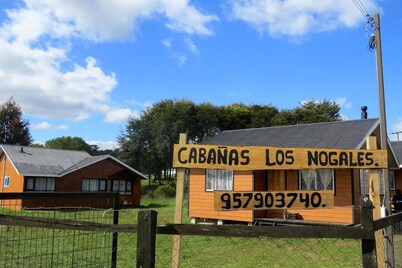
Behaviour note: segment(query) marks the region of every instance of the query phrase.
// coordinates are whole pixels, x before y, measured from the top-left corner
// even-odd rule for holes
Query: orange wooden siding
[[[0,193],[15,192],[23,192],[24,188],[24,177],[17,173],[14,167],[5,154],[2,154],[0,158],[0,172],[1,176],[0,185]],[[8,207],[18,209],[22,209],[22,204],[21,200],[0,200],[0,206],[4,207]],[[9,187],[4,187],[4,177],[10,176]]]
[[[1,192],[22,192],[24,188],[24,177],[17,173],[17,172],[12,164],[6,156],[7,155],[3,154],[2,155],[0,159],[0,163],[1,169],[0,167],[1,181],[0,186]],[[3,183],[4,177],[5,177],[9,175],[10,179],[9,187],[4,187]]]
[[[352,172],[348,169],[339,169],[335,171],[335,188],[334,203],[335,207],[331,209],[317,209],[295,210],[288,210],[287,213],[298,213],[302,216],[303,220],[323,222],[331,222],[352,224],[354,220],[354,208],[352,205]],[[298,190],[299,186],[298,173],[297,169],[291,171],[287,171],[286,180],[287,190]],[[273,212],[271,216],[281,216],[283,213],[277,215]]]
[[[324,222],[345,223],[349,224],[354,223],[354,209],[352,200],[353,196],[352,191],[353,176],[351,170],[345,169],[335,170],[335,190],[334,201],[335,207],[331,209],[288,210],[287,213],[298,213],[302,216],[304,220]],[[214,211],[213,196],[213,192],[205,192],[205,169],[191,169],[190,174],[190,184],[189,189],[190,193],[189,200],[189,217],[198,218],[214,219],[253,222],[253,215],[253,211],[249,210],[219,211]],[[256,182],[252,183],[253,171],[235,171],[234,176],[234,191],[242,191],[263,190],[267,183],[256,180],[266,180],[261,170],[255,173]],[[297,170],[286,171],[285,182],[286,190],[299,190],[299,179]],[[255,217],[273,217],[284,218],[284,210],[270,210],[265,212],[261,211],[255,211]]]
[[[224,211],[214,210],[214,191],[208,192],[207,193],[205,185],[205,169],[190,169],[189,198],[189,216],[193,218],[219,219],[222,220],[231,220],[248,222],[252,222],[253,218],[253,214],[251,210]],[[234,171],[234,191],[251,191],[253,183],[252,180],[253,176],[251,171]]]

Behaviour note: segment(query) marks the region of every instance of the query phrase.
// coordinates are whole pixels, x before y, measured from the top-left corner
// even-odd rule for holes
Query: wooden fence
[[[142,210],[138,212],[138,224],[112,224],[92,223],[84,221],[78,221],[62,219],[54,219],[16,215],[8,215],[0,214],[0,225],[23,226],[69,230],[109,232],[116,234],[121,233],[137,233],[137,246],[136,263],[137,267],[155,267],[156,237],[160,234],[166,235],[195,236],[246,237],[244,238],[260,237],[283,238],[328,238],[351,239],[361,240],[361,246],[362,266],[365,268],[371,268],[378,267],[376,251],[376,243],[374,232],[389,227],[402,221],[402,213],[395,214],[375,221],[373,221],[373,206],[370,200],[364,199],[362,209],[362,224],[355,226],[309,226],[305,225],[295,226],[254,226],[232,225],[208,225],[186,224],[169,224],[162,226],[157,226],[157,212],[152,210]]]

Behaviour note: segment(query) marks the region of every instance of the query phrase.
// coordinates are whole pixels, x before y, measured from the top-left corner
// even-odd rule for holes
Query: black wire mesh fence
[[[87,222],[107,224],[112,224],[115,217],[113,208],[105,207],[105,201],[97,202],[99,196],[80,195],[70,195],[73,205],[69,205],[69,199],[62,195],[64,199],[62,203],[58,203],[57,195],[48,195],[42,207],[39,202],[46,196],[22,195],[15,199],[2,200],[4,206],[0,208],[0,214],[9,216],[9,220],[24,219],[25,225],[3,225],[0,218],[0,267],[81,267],[113,267],[115,261],[114,234],[110,232],[88,231],[83,231],[71,229],[57,229],[47,226],[41,227],[40,219],[52,219],[57,221],[65,220],[77,223],[82,222]],[[21,207],[22,199],[36,199],[34,207]],[[49,207],[49,197],[54,204]],[[114,198],[116,195],[109,195],[108,198]]]

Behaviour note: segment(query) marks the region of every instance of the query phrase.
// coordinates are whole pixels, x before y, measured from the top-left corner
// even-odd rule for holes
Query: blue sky
[[[376,11],[380,13],[382,41],[387,121],[388,130],[391,140],[397,137],[390,132],[402,130],[402,115],[400,111],[402,58],[402,16],[398,13],[402,8],[402,1],[342,0],[310,1],[288,0],[230,0],[212,1],[166,0],[90,0],[82,1],[26,0],[22,1],[0,0],[0,86],[2,103],[12,96],[21,107],[25,118],[29,120],[31,133],[36,143],[63,136],[76,136],[84,138],[89,144],[98,144],[102,149],[115,147],[117,137],[125,127],[128,116],[137,116],[149,106],[164,99],[188,99],[196,103],[208,102],[219,105],[241,102],[247,104],[270,104],[281,109],[290,109],[309,99],[337,101],[344,119],[359,119],[362,105],[368,106],[369,117],[379,117],[375,53],[367,50],[370,32],[366,30],[366,19],[354,3],[361,3],[372,17]]]

